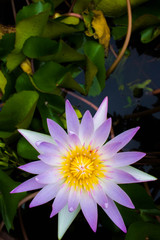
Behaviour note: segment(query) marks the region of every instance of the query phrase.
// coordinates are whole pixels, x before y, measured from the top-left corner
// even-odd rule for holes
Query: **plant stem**
[[[14,20],[16,21],[16,10],[14,0],[11,0],[12,9],[13,13]]]
[[[123,56],[126,50],[130,40],[132,27],[132,14],[130,0],[125,0],[127,1],[127,5],[128,19],[128,25],[127,32],[126,36],[125,41],[121,50],[116,59],[108,70],[107,69],[106,75],[106,79],[108,79],[108,78],[115,69],[119,63]]]

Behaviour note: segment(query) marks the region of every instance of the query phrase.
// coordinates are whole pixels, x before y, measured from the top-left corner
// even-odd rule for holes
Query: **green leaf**
[[[97,9],[101,10],[105,13],[104,14],[110,17],[117,17],[122,15],[126,13],[127,11],[127,4],[126,0],[116,0],[112,1],[108,0],[103,0],[99,1],[96,2],[98,2],[97,7]],[[139,5],[149,0],[131,0],[131,6],[134,7]]]
[[[105,65],[104,53],[104,49],[101,44],[98,43],[94,41],[87,41],[84,45],[84,51],[87,56],[94,64],[97,67],[98,71],[96,75],[98,82],[99,85],[101,89],[101,92],[104,89],[105,85],[106,72]],[[98,92],[97,90],[97,94],[99,94]]]
[[[18,128],[27,128],[29,125],[32,119],[37,102],[39,96],[37,92],[33,91],[23,91],[15,94],[7,100],[0,113],[0,131],[5,131],[10,132],[14,131]]]
[[[1,70],[0,72],[0,90],[2,93],[3,95],[5,92],[5,87],[7,83],[7,80],[3,74]]]
[[[159,0],[155,0],[153,5],[152,1],[150,1],[144,5],[138,7],[134,10],[133,8],[132,15],[132,31],[135,31],[140,30],[140,31],[152,26],[152,27],[160,24],[160,11],[159,13],[160,4]],[[113,36],[115,40],[119,39],[126,35],[128,22],[128,18],[127,15],[124,15],[124,16],[114,19],[114,24],[117,26],[113,27],[112,28],[112,36]]]
[[[62,100],[60,96],[52,95],[49,96],[48,94],[41,94],[40,97],[38,104],[38,109],[40,113],[42,120],[43,127],[46,133],[48,133],[47,121],[47,117],[48,118],[53,120],[63,127],[63,124],[59,116],[58,118],[59,112],[57,115],[57,110],[63,112],[64,112],[64,100]],[[57,108],[59,105],[60,109],[57,109]],[[58,102],[58,106],[57,105]]]
[[[30,37],[25,43],[23,47],[23,52],[27,57],[32,58],[39,58],[45,56],[51,55],[57,52],[58,44],[56,41],[45,38],[39,37]]]
[[[140,209],[154,209],[156,208],[154,204],[153,199],[150,197],[142,186],[138,184],[122,184],[124,185],[120,185],[123,190],[129,195],[132,200],[135,207],[135,208]]]
[[[47,62],[34,73],[33,78],[34,83],[38,88],[40,91],[48,93],[53,93],[57,86],[58,80],[59,82],[61,78],[63,78],[67,71],[67,69],[59,64],[54,62]]]
[[[61,37],[67,35],[69,35],[73,33],[84,31],[84,26],[82,22],[75,27],[71,26],[69,26],[66,24],[62,23],[55,19],[55,20],[51,21],[53,22],[48,22],[42,34],[42,37],[55,39],[56,38]]]
[[[158,240],[160,235],[160,224],[144,222],[135,222],[130,226],[126,235],[126,240],[136,240],[134,239],[140,240],[144,240],[148,239],[153,240]]]
[[[36,37],[30,37],[25,43],[23,49],[24,54],[28,57],[31,58],[36,58],[42,61],[55,61],[59,63],[63,62],[67,62],[80,61],[84,60],[84,56],[72,48],[67,44],[64,41],[60,40],[59,43],[53,40],[47,39],[48,38]]]
[[[70,72],[68,72],[68,74],[67,72],[61,80],[60,78],[60,80],[57,84],[57,86],[67,88],[80,92],[80,93],[85,95],[86,94],[84,89],[83,86],[82,86],[75,81]]]
[[[160,27],[152,27],[148,28],[142,31],[141,34],[141,42],[144,43],[148,43],[150,42],[160,35]]]
[[[85,59],[84,55],[83,55],[79,53],[75,50],[72,48],[62,40],[60,40],[58,46],[57,51],[56,53],[49,56],[38,58],[43,61],[47,61],[50,60],[55,61],[59,63],[70,62],[79,61],[83,61]]]
[[[36,160],[39,153],[35,150],[31,144],[23,137],[21,137],[18,142],[17,145],[17,152],[19,156],[25,159]]]
[[[31,84],[29,76],[25,73],[24,72],[17,78],[15,86],[17,92],[19,92],[25,90],[35,90],[32,84]]]
[[[0,38],[0,56],[1,60],[3,58],[8,54],[14,49],[15,37],[15,33],[11,33],[9,34],[5,34],[2,38],[1,40]]]
[[[18,22],[22,21],[22,20],[30,18],[36,15],[40,15],[38,14],[42,13],[47,10],[47,12],[49,7],[50,9],[50,4],[45,4],[39,1],[36,3],[34,3],[27,6],[25,6],[17,13],[16,18],[16,24],[18,24]]]
[[[14,50],[7,56],[6,61],[7,59],[7,67],[9,71],[11,71],[15,69],[25,58],[25,56],[21,53],[16,53],[16,51]]]
[[[39,36],[42,32],[47,22],[49,16],[50,10],[50,4],[42,4],[41,2],[37,2],[39,3],[31,4],[23,8],[17,15],[16,35],[16,39],[15,46],[16,52],[19,52],[22,48],[24,43],[29,37],[34,36]]]
[[[14,217],[16,214],[18,204],[22,198],[23,199],[26,195],[26,193],[10,194],[10,191],[14,189],[18,184],[19,183],[14,182],[6,173],[0,170],[0,209],[3,219],[3,220],[8,231],[12,228],[13,228],[13,221]]]
[[[89,91],[91,86],[92,86],[94,78],[96,75],[98,70],[95,64],[86,56],[86,63],[85,78],[85,88],[87,95]],[[97,90],[95,94],[95,95],[97,94]],[[94,94],[89,94],[93,96]],[[96,88],[95,88],[96,90],[98,89]],[[95,87],[94,85],[93,88]]]

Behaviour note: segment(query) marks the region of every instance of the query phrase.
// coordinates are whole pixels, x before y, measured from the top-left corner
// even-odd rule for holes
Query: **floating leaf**
[[[16,81],[15,87],[17,92],[19,92],[25,90],[35,90],[35,89],[31,83],[29,76],[25,73],[23,73],[20,75],[19,76]]]
[[[126,0],[116,0],[112,1],[108,0],[100,0],[102,1],[97,1],[98,3],[96,7],[98,9],[103,11],[105,15],[106,15],[110,17],[117,17],[122,15],[126,13],[127,11],[127,4]],[[149,0],[131,0],[130,3],[131,1],[131,6],[134,7],[139,5]]]
[[[5,87],[7,83],[7,80],[3,74],[1,70],[0,72],[0,90],[2,93],[3,95],[5,92]]]
[[[19,11],[17,15],[16,22],[17,22],[16,27],[16,33],[15,48],[12,53],[9,54],[7,58],[7,66],[10,71],[14,69],[25,59],[24,55],[20,53],[24,43],[29,37],[34,36],[39,36],[42,32],[47,22],[49,16],[50,10],[50,4],[42,4],[41,2],[37,2],[39,3],[31,4],[28,6],[23,7],[23,9]]]
[[[7,100],[0,113],[0,131],[4,131],[9,132],[15,131],[18,128],[27,128],[29,125],[32,119],[33,115],[36,105],[38,98],[38,93],[34,91],[23,91],[15,94]]]
[[[152,27],[146,29],[141,32],[141,42],[144,43],[148,43],[150,42],[160,35],[160,26],[158,27],[154,27],[156,26]]]
[[[84,45],[84,51],[87,56],[94,64],[97,68],[98,69],[94,83],[99,88],[95,88],[94,91],[98,90],[97,91],[97,94],[101,93],[98,91],[102,91],[104,89],[105,85],[106,72],[105,67],[104,52],[104,48],[98,43],[94,41],[87,41]]]
[[[160,235],[160,224],[144,222],[135,222],[130,226],[126,235],[126,240],[145,239],[143,240],[147,239],[158,240]]]
[[[93,17],[92,26],[94,29],[95,30],[93,35],[95,39],[98,39],[100,44],[102,44],[104,46],[106,54],[108,51],[108,50],[110,39],[110,30],[107,23],[105,18],[102,12],[102,11],[93,10],[94,15]]]
[[[69,62],[80,61],[84,60],[84,55],[81,54],[72,48],[62,40],[59,41],[59,42],[45,38],[39,37],[30,37],[25,43],[23,49],[24,54],[28,57],[32,58],[36,58],[42,61],[51,61],[51,60],[55,61],[59,63],[64,62]]]
[[[66,24],[62,23],[55,19],[56,20],[52,20],[52,22],[48,22],[44,29],[43,34],[42,32],[42,37],[50,38],[55,39],[62,36],[69,35],[73,33],[84,31],[84,25],[81,21],[80,24],[76,25],[76,27],[70,26],[69,26]]]
[[[67,71],[67,69],[59,64],[51,61],[46,63],[35,72],[33,76],[33,81],[36,86],[40,91],[48,93],[53,93],[57,86],[57,83],[61,80],[59,79],[63,78]]]

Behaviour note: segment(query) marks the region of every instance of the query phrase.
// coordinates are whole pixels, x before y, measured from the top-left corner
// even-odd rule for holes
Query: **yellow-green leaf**
[[[110,30],[107,23],[105,18],[102,12],[103,11],[93,10],[94,15],[92,23],[92,27],[93,27],[95,31],[94,35],[93,35],[95,39],[99,39],[99,43],[103,45],[104,46],[106,53],[108,50],[108,48],[110,40]]]
[[[1,71],[0,72],[0,90],[2,93],[3,95],[5,92],[5,87],[7,83],[7,80]]]

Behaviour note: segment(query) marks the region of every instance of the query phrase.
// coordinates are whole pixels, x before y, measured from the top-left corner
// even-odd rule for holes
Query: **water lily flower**
[[[106,142],[109,136],[111,128],[111,118],[107,119],[108,99],[106,96],[94,116],[87,110],[84,114],[80,123],[76,114],[70,102],[66,99],[66,110],[67,134],[64,129],[51,119],[47,120],[49,132],[51,136],[35,132],[29,130],[21,129],[19,131],[41,155],[38,156],[39,160],[31,162],[19,167],[21,169],[32,174],[37,175],[24,182],[14,189],[11,193],[16,193],[38,189],[41,189],[31,202],[29,207],[34,207],[45,203],[53,199],[52,211],[50,217],[52,217],[58,213],[58,237],[60,240],[81,209],[83,214],[93,231],[96,231],[98,215],[97,212],[97,204],[101,207],[111,220],[124,232],[126,232],[126,227],[115,202],[129,208],[135,208],[130,198],[121,188],[118,184],[125,184],[156,180],[156,178],[129,165],[136,162],[145,156],[145,153],[133,151],[129,152],[119,152],[134,136],[139,129],[139,126],[126,131]]]

